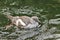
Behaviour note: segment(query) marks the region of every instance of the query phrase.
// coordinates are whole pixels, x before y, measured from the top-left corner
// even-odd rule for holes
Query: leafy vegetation
[[[42,22],[47,19],[48,20],[53,19],[60,18],[60,16],[59,16],[55,16],[58,14],[59,15],[60,13],[60,0],[0,0],[0,27],[2,27],[10,23],[10,20],[7,18],[6,17],[3,13],[8,12],[10,12],[12,16],[18,16],[16,15],[21,16],[22,16],[26,15],[31,17],[32,16],[38,16],[40,18],[38,19],[42,21]],[[58,28],[59,30],[60,28],[60,24],[56,25],[53,24],[49,25],[49,29],[50,28],[54,26]],[[20,12],[20,9],[24,9],[22,10],[27,9],[30,11],[26,12],[25,10],[26,14],[22,14],[24,13],[24,11]],[[31,13],[31,14],[28,13],[32,12]],[[44,17],[42,17],[43,14]],[[58,33],[60,33],[59,31]],[[50,40],[49,38],[48,40]],[[59,19],[59,21],[60,21],[60,20]],[[52,40],[53,40],[53,39],[52,38]]]

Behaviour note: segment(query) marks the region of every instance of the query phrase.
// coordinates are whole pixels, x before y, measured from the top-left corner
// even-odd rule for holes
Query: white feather
[[[20,19],[19,18],[16,22],[17,27],[20,21],[21,25],[26,26],[26,24]]]

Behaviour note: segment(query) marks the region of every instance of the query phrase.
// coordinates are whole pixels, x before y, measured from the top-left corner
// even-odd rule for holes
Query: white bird
[[[10,15],[7,17],[11,20],[11,24],[7,26],[6,25],[6,30],[11,26],[15,25],[16,27],[21,28],[31,28],[38,27],[39,23],[38,21],[39,21],[37,16],[27,17],[29,16],[15,16],[15,17]]]
[[[20,19],[16,21],[19,21],[18,24],[19,27],[21,27],[21,28],[34,28],[34,27],[38,27],[39,23],[38,22],[39,21],[37,16],[29,17],[28,16],[20,16]],[[21,20],[20,22],[19,20]],[[19,24],[19,22],[21,23]],[[19,26],[20,24],[21,26]]]

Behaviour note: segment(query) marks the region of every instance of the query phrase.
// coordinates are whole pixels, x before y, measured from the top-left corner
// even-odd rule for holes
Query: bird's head
[[[32,16],[31,18],[37,22],[39,22],[39,20],[37,16]]]

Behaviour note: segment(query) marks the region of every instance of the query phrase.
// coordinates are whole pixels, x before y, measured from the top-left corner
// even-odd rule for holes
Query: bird
[[[10,27],[14,25],[18,28],[31,28],[38,27],[39,23],[39,20],[37,16],[31,16],[33,17],[25,16],[15,16],[7,15],[6,17],[10,19],[11,21],[12,22],[8,25],[6,25],[6,30],[10,28]]]
[[[38,26],[40,24],[38,23],[39,21],[37,16],[27,17],[29,16],[21,16],[20,18],[24,23],[26,25],[20,24],[22,25],[21,28],[33,28]],[[21,23],[21,22],[20,21],[20,23]]]

